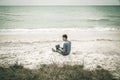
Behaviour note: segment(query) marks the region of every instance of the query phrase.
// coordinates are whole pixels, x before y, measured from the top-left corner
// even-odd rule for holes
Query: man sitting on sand
[[[55,48],[56,46],[56,50],[52,48],[53,53],[54,52],[57,52],[65,56],[65,55],[69,55],[71,50],[71,42],[67,40],[67,35],[65,34],[62,36],[63,38],[64,43],[62,48],[61,49],[60,45],[56,45]]]

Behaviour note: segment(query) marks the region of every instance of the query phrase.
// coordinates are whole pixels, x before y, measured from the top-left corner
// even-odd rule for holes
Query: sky
[[[120,5],[120,0],[0,0],[0,5]]]

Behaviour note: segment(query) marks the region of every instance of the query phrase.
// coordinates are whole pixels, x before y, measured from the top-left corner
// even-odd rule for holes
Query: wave
[[[5,33],[9,32],[13,32],[14,33],[15,32],[20,33],[24,32],[22,33],[26,32],[30,32],[32,33],[36,32],[34,33],[45,32],[49,32],[62,31],[113,31],[120,30],[119,28],[113,28],[105,27],[107,28],[101,27],[95,27],[91,28],[47,28],[33,29],[0,29],[0,33],[3,32],[7,32]]]
[[[87,19],[87,21],[111,21],[111,19]]]
[[[0,16],[8,16],[6,15],[13,16],[31,16],[26,13],[18,13],[6,12],[7,13],[0,12]]]
[[[34,44],[39,43],[37,44],[42,43],[48,43],[59,42],[63,42],[60,40],[51,40],[47,41],[49,40],[46,40],[42,41],[26,41],[28,42],[24,41],[6,41],[0,42],[0,44]],[[70,40],[73,42],[89,42],[102,41],[112,41],[119,42],[120,40],[116,40],[108,39],[96,39],[92,40]]]
[[[108,17],[113,18],[120,18],[120,15],[108,15]]]

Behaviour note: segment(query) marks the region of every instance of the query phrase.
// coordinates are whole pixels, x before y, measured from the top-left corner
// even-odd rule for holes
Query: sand
[[[24,67],[32,69],[35,69],[39,68],[41,64],[52,64],[54,63],[60,65],[58,66],[62,66],[62,64],[68,64],[73,65],[77,64],[84,65],[86,70],[87,69],[92,70],[96,68],[98,65],[110,71],[111,71],[112,74],[116,76],[120,76],[120,35],[120,31],[87,31],[73,30],[69,30],[65,29],[67,30],[59,30],[53,31],[55,30],[47,31],[36,32],[16,33],[0,33],[0,66],[4,66],[6,67],[17,62],[18,64],[22,64]],[[51,47],[52,49],[56,44],[60,44],[62,47],[62,42],[61,35],[65,33],[68,34],[69,38],[69,39],[72,43],[72,50],[69,56],[63,56],[57,53],[51,51]]]

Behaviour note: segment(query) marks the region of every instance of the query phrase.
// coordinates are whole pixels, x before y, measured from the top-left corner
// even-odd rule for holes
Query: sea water
[[[109,30],[113,30],[120,29],[120,6],[0,6],[0,32],[2,28],[3,29],[33,29],[50,28],[73,28],[86,29],[84,30],[91,29],[98,29]]]

